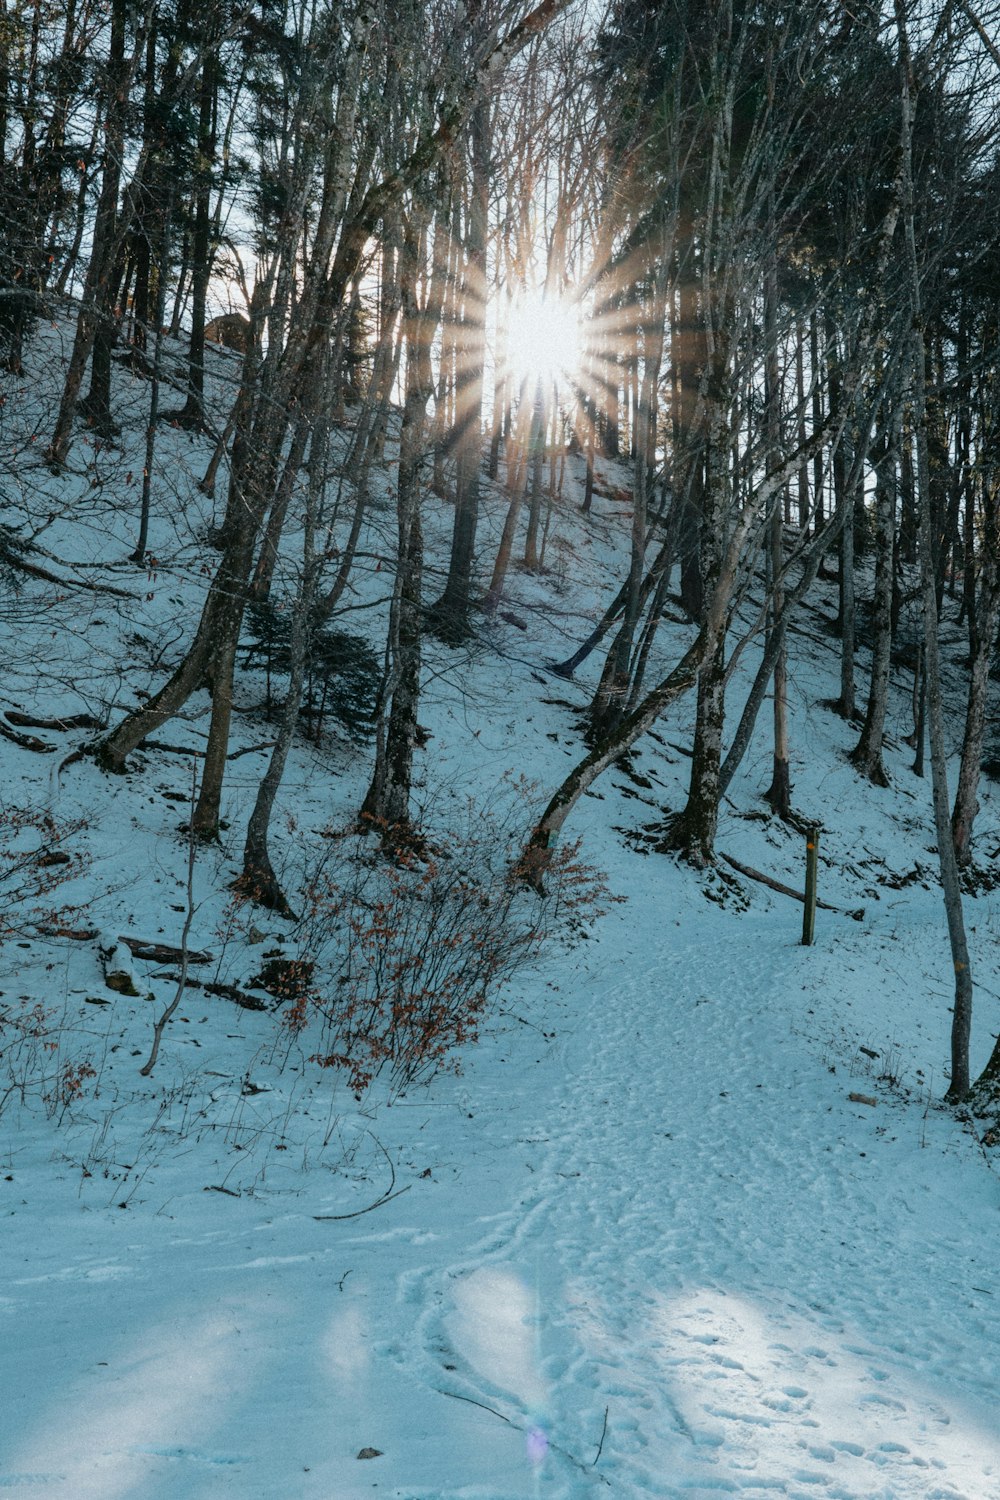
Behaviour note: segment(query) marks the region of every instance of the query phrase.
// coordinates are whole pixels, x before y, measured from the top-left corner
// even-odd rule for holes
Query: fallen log
[[[258,997],[240,989],[236,986],[220,982],[207,982],[201,985],[207,993],[231,1000],[242,1008],[253,1011],[266,1011],[272,1007]]]
[[[54,753],[56,746],[39,739],[35,736],[23,734],[11,726],[5,714],[0,713],[0,735],[21,748],[38,753]]]
[[[181,962],[184,956],[182,949],[156,941],[149,941],[122,935],[120,940],[129,948],[134,957],[155,962]],[[188,949],[186,956],[188,963],[211,963],[214,956],[208,952]]]
[[[138,996],[141,992],[137,984],[132,962],[133,955],[127,945],[112,933],[101,934],[98,941],[107,988],[117,993],[130,996]]]
[[[760,883],[777,892],[803,903],[806,899],[804,894],[719,850],[719,856],[739,873]],[[864,917],[864,907],[853,910],[839,907],[818,898],[816,904],[822,909],[849,916],[854,920],[861,921]]]
[[[152,941],[120,934],[117,940],[129,949],[133,957],[154,962],[181,962],[184,956],[181,948],[158,941]],[[47,925],[37,929],[42,936],[63,938],[80,942],[94,941],[102,936],[98,928],[73,929]],[[213,955],[207,951],[187,950],[188,963],[209,963],[213,961]]]
[[[227,999],[244,1009],[256,1012],[265,1012],[272,1008],[263,999],[233,985],[221,982],[208,982],[199,980],[188,975],[185,980],[185,987],[200,990],[208,994]],[[179,983],[180,975],[174,972],[160,972],[153,977],[166,981]]]
[[[2,715],[8,723],[23,728],[37,728],[61,731],[96,728],[100,727],[99,722],[95,717],[87,713],[65,716],[43,717],[8,708]]]

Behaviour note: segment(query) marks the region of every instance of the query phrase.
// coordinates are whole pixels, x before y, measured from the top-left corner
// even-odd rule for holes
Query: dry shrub
[[[0,940],[36,931],[39,927],[56,934],[65,929],[74,908],[54,901],[56,890],[80,874],[85,865],[84,856],[65,847],[84,826],[83,822],[58,822],[47,813],[36,810],[0,805]],[[62,1113],[82,1096],[95,1071],[87,1059],[66,1060],[63,1053],[66,1032],[65,1017],[29,995],[10,1000],[0,990],[0,1111],[12,1098],[24,1106],[32,1096],[40,1095],[49,1111]],[[3,964],[4,988],[20,966],[16,962]]]
[[[50,899],[58,888],[81,873],[85,863],[82,855],[67,849],[66,845],[85,825],[82,821],[58,822],[45,812],[0,804],[0,938],[29,930],[42,922],[57,928],[73,908],[53,906]]]
[[[608,892],[601,874],[581,862],[576,844],[554,851],[547,868],[545,897],[527,887],[520,861],[525,831],[521,819],[479,813],[469,818],[465,830],[428,843],[399,848],[386,858],[385,845],[362,832],[330,835],[327,853],[311,876],[305,893],[301,951],[317,963],[313,987],[284,1013],[287,1026],[302,1032],[315,1012],[320,1018],[323,1044],[312,1060],[342,1071],[357,1095],[386,1070],[393,1092],[428,1078],[444,1066],[458,1067],[458,1049],[475,1041],[499,991],[515,974],[534,963],[546,939],[570,936],[599,915]]]
[[[27,1104],[28,1097],[47,1083],[54,1056],[59,1050],[60,1027],[53,1012],[38,1001],[26,996],[14,1001],[4,1001],[0,1007],[0,1112],[12,1097],[23,1106]]]
[[[83,1097],[98,1074],[88,1056],[69,1057],[66,1050],[69,1038],[65,1015],[27,995],[14,1000],[0,999],[0,1113],[12,1099],[23,1109],[39,1099],[44,1104],[47,1114],[61,1122],[69,1109]]]

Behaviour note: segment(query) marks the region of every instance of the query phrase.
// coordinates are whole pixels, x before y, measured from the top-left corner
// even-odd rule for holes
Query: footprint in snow
[[[860,1398],[861,1404],[882,1406],[903,1412],[907,1410],[905,1404],[880,1393],[865,1393]]]
[[[65,1483],[67,1479],[66,1474],[40,1473],[15,1473],[11,1474],[0,1474],[0,1489],[42,1486],[48,1486],[59,1483]]]
[[[158,1457],[176,1461],[184,1461],[216,1467],[232,1467],[249,1462],[249,1459],[240,1456],[205,1453],[180,1446],[166,1446],[133,1447],[129,1451],[132,1455]]]

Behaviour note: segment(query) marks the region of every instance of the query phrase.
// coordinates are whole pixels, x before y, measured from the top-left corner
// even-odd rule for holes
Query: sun
[[[508,372],[517,387],[541,382],[544,386],[557,385],[578,379],[581,360],[581,331],[579,311],[573,304],[556,296],[526,291],[518,294],[511,305],[508,326],[506,355]]]

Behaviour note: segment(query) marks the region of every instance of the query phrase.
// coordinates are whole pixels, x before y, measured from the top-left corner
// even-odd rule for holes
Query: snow
[[[982,1124],[944,1110],[951,982],[926,783],[915,780],[899,739],[887,751],[893,788],[863,787],[843,757],[857,732],[821,705],[836,692],[837,644],[812,627],[791,637],[795,805],[822,821],[820,894],[843,911],[818,913],[816,946],[802,948],[800,905],[720,866],[703,877],[643,848],[635,834],[683,799],[691,704],[683,701],[639,747],[634,765],[651,787],[618,768],[599,781],[569,824],[620,900],[573,945],[554,944],[500,996],[489,1032],[452,1073],[392,1099],[380,1083],[359,1101],[308,1061],[311,1041],[282,1035],[279,1019],[191,989],[167,1030],[154,1077],[140,1079],[155,1016],[174,993],[168,965],[134,959],[138,998],[105,990],[97,945],[30,933],[3,942],[0,1004],[51,1011],[51,1030],[3,1053],[0,1170],[4,1276],[0,1289],[0,1492],[30,1500],[358,1500],[585,1500],[589,1497],[818,1497],[822,1500],[1000,1500],[998,1178]],[[569,684],[546,674],[545,663],[578,641],[613,584],[628,534],[620,503],[603,499],[587,524],[568,505],[555,517],[561,576],[511,577],[510,608],[529,628],[498,622],[468,654],[428,648],[423,798],[435,819],[458,818],[467,794],[488,803],[511,769],[550,791],[581,752],[576,724],[597,664]],[[113,701],[112,718],[163,675],[158,656],[195,616],[206,550],[190,510],[206,448],[167,432],[176,496],[158,495],[155,580],[121,568],[134,518],[83,498],[89,478],[25,475],[60,506],[43,542],[57,557],[104,564],[86,575],[130,589],[134,602],[29,585],[5,627],[19,643],[4,702],[45,714]],[[178,943],[184,919],[186,760],[146,750],[126,778],[106,778],[88,761],[51,772],[80,736],[42,732],[62,753],[46,758],[0,741],[5,798],[88,822],[76,841],[91,863],[65,890],[102,931]],[[216,955],[210,977],[244,984],[287,927],[226,903],[263,754],[235,760],[226,791],[231,844],[198,854],[193,944]],[[364,789],[369,751],[332,743],[297,748],[280,806],[297,824],[280,845],[291,866],[306,855],[315,829],[350,819]],[[759,815],[769,769],[766,718],[721,814],[718,848],[787,884],[802,886],[802,836]],[[1000,1024],[999,897],[987,890],[966,904],[977,987],[973,1067],[982,1067]],[[51,1092],[58,1068],[87,1059],[96,1072],[76,1098]],[[164,742],[198,744],[205,724],[194,715],[164,729]],[[986,783],[977,845],[996,848],[997,811]],[[268,740],[267,726],[245,713],[234,730],[240,747]],[[428,518],[432,573],[450,518],[440,506]],[[892,734],[908,730],[905,680],[899,678]],[[735,712],[754,661],[753,645],[730,692]],[[502,520],[499,503],[484,519],[483,556]],[[4,422],[44,423],[24,402]],[[364,626],[377,646],[383,615],[374,609]],[[665,626],[663,661],[684,632]],[[128,433],[117,470],[135,462]]]

